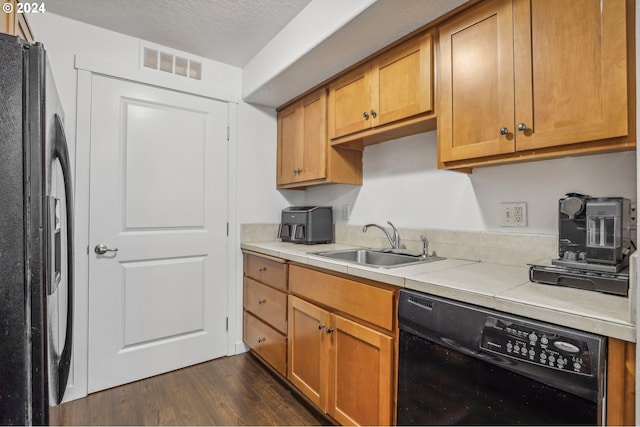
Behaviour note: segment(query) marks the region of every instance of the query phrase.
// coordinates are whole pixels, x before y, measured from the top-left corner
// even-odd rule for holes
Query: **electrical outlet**
[[[501,225],[505,227],[527,227],[527,206],[526,202],[511,202],[509,203],[501,203]]]
[[[350,212],[350,205],[346,204],[342,206],[342,220],[347,221],[349,220]]]

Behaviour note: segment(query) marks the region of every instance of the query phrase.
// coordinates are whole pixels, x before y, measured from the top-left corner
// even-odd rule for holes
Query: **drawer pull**
[[[258,270],[258,272],[262,272],[266,271],[266,267],[259,267]]]
[[[265,299],[264,299],[258,299],[258,304],[261,305],[267,302],[266,301]]]
[[[266,338],[264,337],[260,338],[257,339],[259,340],[257,340],[259,344],[260,344],[266,341]]]

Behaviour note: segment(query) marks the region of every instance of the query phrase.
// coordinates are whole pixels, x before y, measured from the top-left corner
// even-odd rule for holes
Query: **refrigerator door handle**
[[[74,307],[73,303],[74,287],[74,276],[73,261],[74,257],[73,230],[73,196],[72,181],[68,149],[62,121],[56,113],[55,118],[55,141],[54,145],[55,157],[59,160],[63,175],[66,205],[66,213],[67,265],[67,308],[65,341],[62,353],[60,358],[57,405],[61,402],[66,388],[70,371],[73,338],[73,315]]]

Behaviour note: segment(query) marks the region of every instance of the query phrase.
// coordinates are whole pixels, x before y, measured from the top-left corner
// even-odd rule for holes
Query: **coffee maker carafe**
[[[586,211],[587,232],[586,237],[586,261],[591,262],[616,265],[621,264],[626,258],[630,249],[630,215],[631,209],[629,200],[622,198],[596,198],[588,201]]]

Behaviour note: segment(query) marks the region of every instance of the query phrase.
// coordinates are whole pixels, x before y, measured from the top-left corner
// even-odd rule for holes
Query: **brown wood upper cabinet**
[[[335,139],[366,130],[382,126],[422,114],[433,112],[432,58],[433,54],[431,31],[402,43],[368,62],[337,78],[329,87],[329,139]]]
[[[630,129],[628,89],[627,0],[588,0],[552,3],[527,0],[486,0],[447,21],[439,29],[439,76],[438,141],[440,166],[453,169],[547,157],[635,148],[635,136],[625,138],[636,129]]]
[[[2,3],[11,5],[11,13],[0,12],[0,33],[15,35],[20,37],[24,40],[31,42],[35,41],[33,34],[24,13],[16,13],[19,1],[15,0],[3,0]]]
[[[278,143],[277,188],[303,188],[309,185],[332,183],[362,184],[362,154],[349,150],[341,150],[330,146],[327,136],[327,100],[326,89],[322,88],[305,96],[299,100],[278,111]]]

